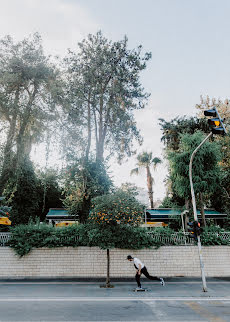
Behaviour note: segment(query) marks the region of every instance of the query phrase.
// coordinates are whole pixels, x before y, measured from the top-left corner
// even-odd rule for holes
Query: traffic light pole
[[[194,217],[194,221],[198,221],[198,220],[195,195],[193,186],[192,177],[192,163],[195,155],[202,145],[212,136],[212,131],[201,143],[193,152],[191,156],[189,167],[189,175],[191,191],[192,201]],[[198,242],[198,247],[200,263],[201,272],[202,276],[203,290],[205,292],[207,292],[206,278],[205,275],[203,259],[202,255],[201,244],[200,236],[199,235],[197,236]]]

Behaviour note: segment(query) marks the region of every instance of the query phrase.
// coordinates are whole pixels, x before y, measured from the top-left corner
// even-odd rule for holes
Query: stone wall
[[[35,249],[27,255],[21,258],[11,249],[7,247],[0,247],[0,278],[39,277],[102,277],[106,276],[106,250],[102,250],[98,248],[83,247],[71,248],[73,247],[54,248],[50,249],[46,248]],[[164,277],[171,276],[200,276],[200,267],[197,247],[193,246],[165,246],[158,249],[148,249],[135,251],[127,250],[114,249],[110,251],[111,265],[111,277],[133,277],[135,271],[132,263],[126,260],[127,255],[130,254],[139,258],[143,261],[148,269],[150,274]],[[230,276],[230,246],[211,246],[211,247],[202,247],[206,276]]]

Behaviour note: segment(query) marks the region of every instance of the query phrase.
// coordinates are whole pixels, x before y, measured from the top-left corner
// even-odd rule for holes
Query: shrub
[[[155,247],[157,248],[161,246],[168,245],[168,240],[175,232],[169,228],[156,228],[150,232],[146,228],[129,226],[130,225],[107,225],[106,228],[102,225],[97,225],[89,223],[59,228],[55,228],[44,224],[33,224],[31,223],[27,225],[21,225],[11,228],[12,236],[7,245],[15,250],[18,255],[22,256],[27,254],[34,248],[49,247],[47,248],[62,247],[75,247],[80,246],[99,247],[102,249],[110,249],[114,248],[127,249],[138,249]],[[201,236],[201,241],[203,246],[216,245],[230,245],[229,239],[225,239],[220,235],[224,230],[217,226],[206,227]],[[171,245],[177,245],[177,241],[172,238],[170,242]],[[183,236],[183,232],[181,232],[181,236]]]
[[[85,224],[75,225],[67,227],[57,228],[42,224],[29,224],[27,225],[21,225],[11,228],[11,232],[12,234],[8,244],[20,256],[26,255],[34,248],[48,247],[50,248],[67,246],[74,247],[80,246],[99,247],[103,249],[113,248],[130,249],[137,249],[153,247],[154,246],[159,247],[160,243],[154,240],[150,234],[148,234],[146,228],[134,227],[126,225],[109,226],[105,229],[99,225]]]
[[[202,245],[206,246],[217,245],[230,245],[230,239],[225,239],[222,233],[226,232],[226,230],[217,226],[208,226],[210,227],[205,227],[201,235],[201,241]]]

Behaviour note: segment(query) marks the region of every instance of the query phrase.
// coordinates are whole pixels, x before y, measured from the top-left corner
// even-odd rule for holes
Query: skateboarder
[[[145,266],[138,258],[134,257],[134,258],[130,255],[128,255],[127,258],[130,262],[133,261],[136,269],[137,270],[135,278],[138,286],[137,289],[138,290],[143,290],[141,286],[140,279],[141,274],[143,273],[148,279],[152,280],[156,280],[160,281],[161,285],[164,286],[165,286],[165,283],[163,278],[160,278],[149,275],[149,274],[146,267]]]

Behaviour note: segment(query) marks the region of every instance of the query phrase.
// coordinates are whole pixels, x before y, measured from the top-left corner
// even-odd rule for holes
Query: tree
[[[118,189],[125,192],[133,196],[133,197],[137,197],[139,193],[138,191],[138,187],[135,184],[127,182],[126,183],[122,183],[120,188]]]
[[[55,104],[59,99],[60,90],[59,73],[57,69],[50,63],[49,59],[44,55],[39,34],[34,34],[31,38],[15,43],[9,35],[0,41],[0,123],[2,128],[6,129],[6,141],[4,146],[2,170],[0,177],[0,194],[1,194],[10,176],[14,175],[15,171],[20,171],[20,165],[24,163],[24,158],[29,156],[33,144],[40,142],[41,138],[45,131],[48,122],[55,119]]]
[[[149,197],[150,203],[151,208],[154,208],[153,197],[153,185],[154,181],[151,174],[150,167],[153,166],[153,169],[156,170],[157,165],[161,163],[163,161],[157,157],[156,157],[152,159],[152,153],[144,152],[137,156],[138,163],[137,164],[137,168],[131,170],[131,175],[133,174],[137,174],[137,176],[142,168],[146,169],[147,177],[147,184]]]
[[[79,217],[79,221],[82,223],[86,222],[88,217],[91,205],[91,201],[94,197],[102,195],[107,194],[112,186],[112,182],[110,178],[107,173],[106,168],[102,162],[90,160],[85,160],[84,158],[79,160],[74,164],[73,164],[67,169],[65,185],[64,192],[65,190],[65,195],[64,204],[70,214],[74,215]]]
[[[209,128],[208,123],[206,119],[201,119],[197,117],[187,117],[177,117],[169,121],[163,119],[159,119],[162,133],[161,141],[165,144],[165,149],[166,155],[170,151],[178,151],[182,134],[193,134],[198,131],[201,131],[205,133],[209,133]],[[179,197],[172,184],[170,177],[166,178],[167,194],[171,196],[172,202],[178,206],[178,207],[185,206],[186,209],[189,210],[190,204],[190,196],[183,198]],[[186,222],[188,219],[186,217]]]
[[[117,238],[116,232],[124,225],[137,226],[143,221],[144,207],[137,201],[133,195],[126,192],[120,190],[113,194],[97,197],[93,200],[91,214],[88,220],[97,226],[101,227],[101,230],[106,237],[103,240],[102,244],[103,248],[107,245],[107,271],[106,286],[107,288],[111,287],[110,280],[110,255],[109,248],[115,247],[116,243],[115,237]]]
[[[190,118],[183,116],[185,117],[177,117],[169,121],[167,121],[163,119],[159,119],[162,133],[161,141],[165,144],[166,148],[175,151],[179,149],[180,139],[180,134],[194,134],[197,130],[201,131],[205,133],[209,133],[209,128],[208,123],[206,119],[202,119],[195,117],[188,117]]]
[[[219,187],[221,176],[219,164],[221,157],[221,153],[219,144],[215,142],[206,142],[204,146],[198,151],[194,159],[193,166],[193,181],[195,194],[199,196],[203,222],[205,225],[204,206],[203,195],[207,197]],[[197,132],[192,135],[186,134],[181,135],[179,147],[178,151],[168,151],[167,156],[170,168],[170,177],[173,189],[179,196],[187,199],[191,199],[191,195],[189,177],[189,165],[191,154],[204,138],[204,134],[200,132]]]
[[[215,106],[217,109],[224,122],[228,135],[224,136],[225,137],[220,136],[216,136],[215,139],[221,145],[222,159],[220,163],[221,174],[221,178],[220,187],[216,189],[215,193],[210,199],[210,206],[215,207],[217,210],[225,212],[230,214],[230,160],[230,139],[229,135],[230,127],[230,102],[228,98],[223,101],[219,99],[217,101],[214,97],[211,101],[208,96],[205,98],[201,97],[201,102],[195,106],[199,110],[198,114],[200,118],[205,118],[204,114],[204,110],[211,109]]]
[[[59,184],[59,177],[56,171],[52,169],[47,169],[44,171],[39,171],[37,175],[39,183],[38,188],[38,193],[39,207],[37,215],[42,221],[45,220],[46,214],[47,214],[49,209],[52,208],[61,208],[63,207],[63,203],[62,198],[63,200],[62,190]]]
[[[68,69],[68,81],[70,85],[68,90],[69,102],[69,121],[77,125],[78,134],[84,135],[80,141],[84,143],[84,155],[87,159],[90,153],[95,146],[97,161],[103,161],[105,149],[118,155],[120,161],[124,155],[132,156],[132,142],[135,138],[140,144],[142,140],[136,125],[133,114],[133,110],[144,108],[146,100],[149,95],[145,93],[140,82],[140,72],[146,68],[146,62],[152,57],[150,53],[141,54],[142,49],[141,45],[136,49],[131,50],[127,48],[128,40],[125,36],[123,40],[115,42],[110,41],[103,36],[101,32],[98,32],[94,35],[90,35],[79,44],[79,51],[77,54],[71,51],[65,61]],[[83,130],[79,130],[80,124]]]
[[[12,209],[10,213],[12,222],[13,225],[22,224],[27,224],[29,221],[29,219],[35,219],[38,212],[39,206],[39,182],[35,174],[33,166],[31,162],[28,157],[25,157],[21,165],[20,170],[16,175],[10,178],[4,191],[4,195],[6,196],[7,203]]]

